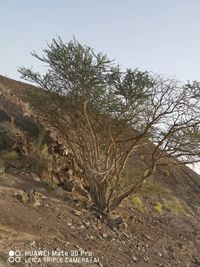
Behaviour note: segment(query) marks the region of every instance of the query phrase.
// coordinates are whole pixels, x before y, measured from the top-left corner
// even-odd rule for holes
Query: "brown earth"
[[[199,266],[200,233],[199,228],[199,219],[193,213],[186,213],[174,215],[169,211],[165,210],[162,215],[158,213],[153,209],[156,200],[163,197],[147,197],[143,199],[146,209],[144,212],[140,211],[134,206],[130,200],[125,201],[121,207],[117,210],[113,219],[100,219],[97,213],[86,205],[78,198],[62,190],[53,189],[50,193],[41,182],[33,184],[34,192],[38,192],[39,200],[37,206],[28,199],[23,200],[18,198],[19,195],[29,195],[30,184],[32,184],[32,178],[26,175],[20,175],[16,177],[8,174],[0,177],[0,253],[2,260],[6,262],[8,258],[8,251],[13,250],[19,250],[23,253],[25,251],[42,249],[67,251],[83,249],[86,251],[92,251],[96,257],[99,257],[102,265],[85,265],[88,266]],[[116,220],[120,214],[124,219],[124,222],[118,227]],[[25,265],[16,264],[16,266],[57,266],[56,264],[44,265]],[[58,266],[80,266],[77,264],[58,264]]]

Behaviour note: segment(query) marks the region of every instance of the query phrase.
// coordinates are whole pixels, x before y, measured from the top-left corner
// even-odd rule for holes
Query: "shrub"
[[[163,207],[171,212],[175,215],[178,216],[182,214],[187,214],[187,213],[183,204],[182,204],[180,200],[175,197],[170,198],[172,199],[164,200],[163,203]]]
[[[142,191],[144,194],[149,195],[157,195],[166,194],[168,191],[165,187],[161,185],[162,184],[154,179],[149,179],[146,184],[144,184]]]
[[[144,212],[145,210],[145,206],[143,202],[140,197],[132,195],[130,198],[135,208],[141,212]]]
[[[160,214],[164,213],[163,212],[162,207],[163,209],[163,207],[162,203],[158,202],[156,202],[154,208],[154,210]]]
[[[4,159],[5,160],[16,160],[20,157],[19,156],[17,152],[13,150],[9,151],[4,151],[6,150],[0,152],[0,157]]]
[[[49,193],[53,191],[56,187],[56,186],[53,182],[49,181],[46,181],[45,184],[46,189]]]
[[[1,124],[1,128],[8,134],[12,137],[15,137],[18,132],[19,134],[19,128],[18,130],[14,123],[7,121],[6,121]]]
[[[116,209],[124,199],[140,191],[147,179],[153,176],[157,168],[164,165],[162,160],[173,157],[179,159],[184,164],[200,161],[200,148],[199,144],[200,128],[200,103],[199,99],[200,83],[196,81],[185,85],[175,80],[146,72],[128,69],[124,71],[104,54],[95,52],[92,48],[81,44],[74,39],[66,44],[59,38],[54,40],[43,51],[44,55],[38,55],[35,51],[31,54],[47,66],[46,73],[42,74],[29,68],[21,67],[19,71],[24,79],[39,85],[43,90],[45,97],[37,109],[41,110],[53,127],[60,132],[73,155],[74,164],[78,167],[77,173],[82,174],[80,178],[88,183],[90,188],[90,196],[97,209],[103,212],[109,213]],[[136,181],[127,186],[122,187],[123,172],[128,165],[129,158],[139,157],[145,160],[145,170],[137,176]],[[172,159],[167,163],[176,164]],[[150,146],[149,139],[154,145]]]
[[[44,140],[45,138],[45,133],[41,132],[37,137],[33,139],[30,145],[30,157],[33,161],[36,167],[35,169],[37,170],[38,175],[42,176],[48,169],[48,162],[49,158],[48,147]]]

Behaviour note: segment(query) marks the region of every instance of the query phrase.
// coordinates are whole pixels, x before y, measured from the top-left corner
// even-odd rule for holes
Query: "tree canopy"
[[[24,79],[35,83],[47,92],[46,96],[51,104],[45,107],[46,114],[55,126],[62,131],[63,135],[76,163],[76,175],[87,182],[90,188],[90,194],[93,202],[98,209],[105,212],[109,212],[115,209],[127,196],[140,190],[145,180],[154,174],[156,167],[167,163],[163,159],[170,158],[169,164],[186,164],[200,161],[200,83],[196,81],[185,84],[170,78],[134,69],[128,69],[124,71],[104,54],[96,52],[89,47],[81,44],[74,39],[66,44],[59,38],[53,40],[44,51],[41,57],[35,51],[31,54],[36,58],[47,65],[47,71],[43,75],[28,68],[23,67],[18,70]],[[149,159],[146,168],[138,177],[137,182],[121,188],[122,173],[126,167],[128,159],[144,154]],[[151,140],[153,144],[149,151],[141,149],[148,145]]]

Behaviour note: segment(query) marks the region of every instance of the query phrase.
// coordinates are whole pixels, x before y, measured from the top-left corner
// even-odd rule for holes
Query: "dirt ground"
[[[70,195],[60,188],[53,189],[49,190],[44,183],[37,181],[33,181],[31,177],[25,174],[20,176],[7,175],[0,175],[0,266],[80,266],[127,267],[135,266],[142,267],[153,266],[168,267],[181,266],[185,267],[200,266],[200,240],[199,219],[195,216],[174,216],[166,213],[161,215],[155,212],[141,212],[134,208],[130,201],[126,201],[116,212],[112,218],[124,217],[124,222],[119,225],[116,224],[117,219],[110,219],[100,218],[96,211],[87,206],[83,201],[75,196]],[[64,251],[71,254],[81,252],[85,258],[89,255],[98,260],[100,262],[90,264],[68,263],[56,263],[24,262],[26,257],[22,256],[20,263],[8,263],[9,251],[19,251],[24,255],[25,251],[39,251],[37,250],[60,251]],[[31,192],[30,187],[34,189],[34,197],[32,202],[30,198]]]

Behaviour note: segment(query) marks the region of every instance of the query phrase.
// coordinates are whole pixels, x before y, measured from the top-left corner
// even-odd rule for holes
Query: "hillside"
[[[191,169],[185,166],[164,167],[157,170],[155,177],[148,182],[140,194],[126,199],[115,212],[112,218],[103,218],[91,207],[83,196],[61,187],[57,179],[52,179],[49,174],[50,160],[48,152],[50,147],[58,142],[64,145],[64,140],[61,133],[50,124],[44,115],[33,108],[30,103],[30,91],[32,96],[40,93],[40,89],[31,85],[19,82],[0,76],[0,266],[83,266],[83,264],[61,263],[57,264],[52,262],[39,264],[40,262],[24,263],[24,256],[20,263],[8,264],[8,250],[18,250],[22,252],[43,249],[59,251],[67,251],[74,250],[79,252],[85,250],[84,257],[89,257],[87,252],[91,251],[94,257],[99,258],[99,262],[87,264],[86,266],[128,266],[158,266],[162,267],[177,266],[200,266],[200,236],[199,225],[200,205],[199,201],[200,185],[200,176]],[[145,164],[145,158],[130,159],[129,165],[124,175],[125,181],[129,182]],[[151,149],[152,144],[149,143],[145,149]]]

